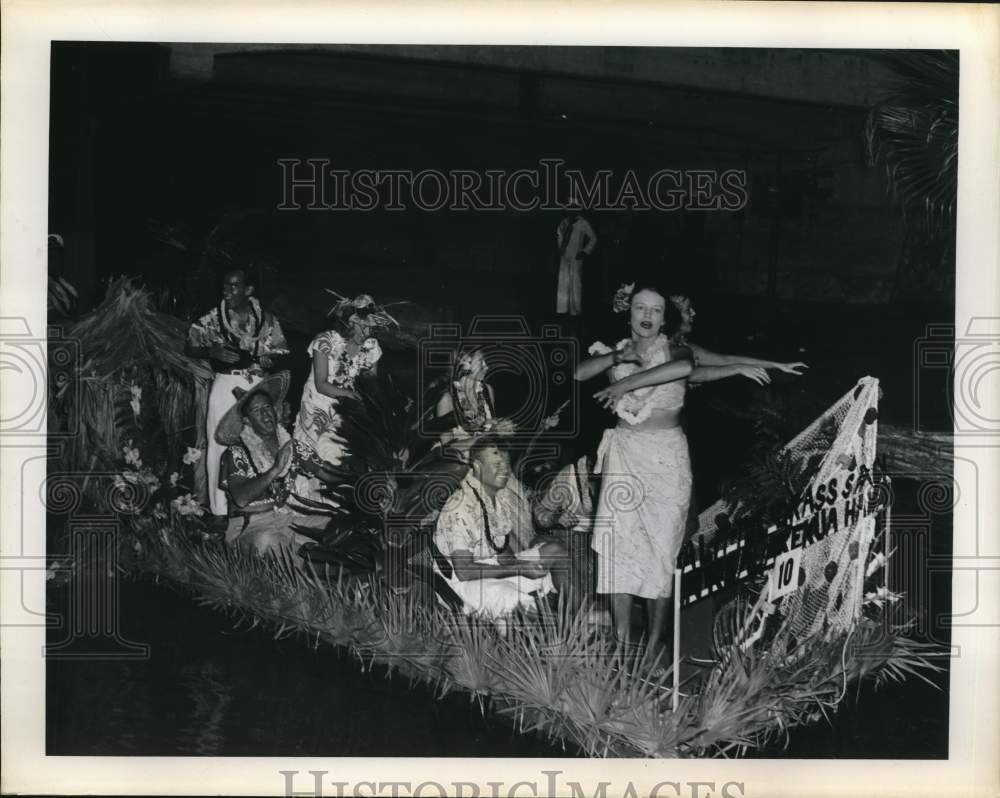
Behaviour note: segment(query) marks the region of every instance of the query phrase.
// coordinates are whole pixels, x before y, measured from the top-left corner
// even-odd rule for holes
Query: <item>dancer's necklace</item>
[[[635,350],[644,360],[648,353],[652,351],[656,343],[656,338],[648,340],[650,341],[643,346],[643,339],[640,339],[640,342],[635,343]]]

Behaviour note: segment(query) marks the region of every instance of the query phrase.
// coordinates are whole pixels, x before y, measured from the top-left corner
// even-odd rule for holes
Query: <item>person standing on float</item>
[[[603,474],[591,546],[597,554],[597,593],[609,595],[616,634],[621,641],[630,641],[633,598],[645,599],[647,627],[646,645],[654,658],[662,656],[677,555],[683,542],[690,503],[692,478],[687,438],[680,423],[689,381],[707,381],[740,375],[762,384],[768,379],[764,368],[739,364],[706,373],[695,368],[689,349],[670,345],[671,338],[683,324],[681,310],[668,299],[669,294],[656,286],[632,283],[621,287],[613,299],[614,312],[629,312],[628,335],[613,348],[598,341],[589,348],[589,357],[578,365],[574,377],[582,382],[605,374],[611,385],[594,393],[594,398],[618,417],[617,425],[605,431],[597,455],[597,469]]]
[[[265,377],[276,364],[275,359],[290,352],[279,322],[272,313],[263,310],[243,269],[231,269],[223,278],[222,296],[219,305],[196,321],[189,329],[185,352],[190,356],[209,360],[215,374],[209,396],[206,421],[207,438],[206,464],[210,510],[217,521],[228,517],[228,501],[225,493],[219,486],[220,462],[225,448],[216,441],[215,432],[220,420],[235,403],[234,388],[248,390]]]
[[[565,314],[575,318],[583,314],[583,298],[582,277],[583,261],[592,254],[597,243],[597,238],[593,228],[581,212],[581,207],[576,199],[571,199],[568,205],[569,213],[560,223],[557,229],[557,244],[560,255],[557,289],[556,314]]]

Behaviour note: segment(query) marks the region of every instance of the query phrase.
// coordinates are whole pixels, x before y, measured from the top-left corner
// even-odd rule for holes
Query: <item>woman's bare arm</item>
[[[779,362],[740,355],[720,354],[689,342],[688,345],[694,354],[699,366],[711,367],[744,365],[766,369],[776,369],[799,376],[804,368],[809,368],[806,364],[799,362]],[[692,382],[704,382],[710,380],[692,377]],[[733,376],[731,372],[722,376]],[[718,379],[723,377],[714,377]]]
[[[614,353],[594,356],[586,359],[579,364],[575,370],[574,377],[577,381],[586,381],[605,372],[615,364],[614,357]]]
[[[319,393],[325,396],[333,398],[356,398],[357,394],[353,391],[337,387],[331,384],[327,381],[329,364],[327,354],[317,349],[313,355],[313,370],[315,387]]]
[[[694,369],[689,378],[690,383],[705,383],[719,380],[734,376],[744,376],[762,385],[770,383],[770,377],[764,367],[741,363],[727,365],[709,366],[699,366]]]
[[[670,361],[646,370],[636,372],[615,384],[623,387],[624,391],[628,391],[650,386],[662,384],[686,378],[693,372],[693,365],[688,359]]]
[[[447,415],[455,410],[450,392],[445,391],[437,403],[435,410],[435,416],[439,418]]]
[[[594,394],[594,398],[608,409],[613,409],[621,397],[627,393],[637,389],[671,382],[687,378],[693,370],[691,362],[685,359],[665,363],[643,371],[637,372],[616,382]]]

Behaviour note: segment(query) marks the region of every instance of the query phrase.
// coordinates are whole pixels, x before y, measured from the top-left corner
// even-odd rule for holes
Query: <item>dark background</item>
[[[50,231],[64,235],[66,274],[91,302],[100,298],[102,280],[117,273],[143,273],[151,285],[168,286],[182,316],[213,301],[216,283],[185,284],[191,259],[212,229],[221,224],[261,269],[258,289],[267,298],[315,284],[353,290],[358,286],[454,311],[542,313],[552,305],[557,258],[554,236],[561,212],[279,211],[283,180],[278,158],[327,158],[339,169],[537,169],[538,159],[556,157],[589,175],[598,168],[649,174],[658,169],[743,169],[749,176],[749,204],[743,212],[604,212],[590,215],[601,242],[586,275],[587,298],[596,304],[634,271],[652,271],[700,298],[715,295],[744,297],[772,309],[782,301],[882,303],[900,299],[949,306],[954,277],[947,268],[902,274],[898,257],[903,228],[876,169],[867,168],[861,132],[865,116],[891,73],[878,54],[852,51],[550,47],[415,47],[54,43],[52,47]],[[185,230],[192,247],[187,254],[154,241],[148,231],[150,218]]]
[[[618,283],[648,272],[692,295],[698,313],[696,341],[711,348],[810,363],[806,378],[776,381],[773,391],[800,389],[825,407],[869,373],[881,380],[880,420],[917,429],[950,429],[947,372],[915,369],[928,325],[954,325],[954,264],[938,253],[904,258],[905,226],[878,170],[867,165],[861,129],[892,74],[883,54],[856,51],[579,47],[418,47],[54,42],[52,46],[49,201],[50,229],[66,241],[56,265],[81,292],[81,313],[100,302],[106,280],[122,273],[140,277],[163,310],[189,320],[217,301],[223,261],[206,246],[211,241],[248,265],[261,297],[279,314],[296,354],[291,367],[299,384],[308,366],[305,344],[325,323],[326,288],[415,301],[417,321],[469,321],[478,314],[522,314],[535,332],[554,310],[558,211],[460,213],[283,211],[280,158],[326,158],[343,169],[534,169],[541,158],[561,158],[579,170],[745,169],[750,202],[741,212],[596,212],[588,214],[601,241],[584,277],[589,339],[625,334],[606,308]],[[459,707],[459,697],[445,704],[360,675],[334,654],[305,658],[299,641],[275,642],[219,634],[226,622],[144,586],[132,586],[124,627],[160,652],[141,664],[49,662],[49,753],[299,753],[553,755],[550,747],[525,741]],[[947,755],[947,672],[937,692],[919,682],[847,700],[833,723],[797,732],[788,749],[768,749],[773,756],[922,757]],[[766,393],[743,380],[690,392],[689,436],[700,506],[713,502],[722,477],[738,468],[754,437],[748,421],[719,413],[719,406],[748,406]],[[945,642],[950,578],[907,600],[925,636]],[[932,551],[950,553],[950,513],[931,517],[912,503],[923,529],[933,529]],[[580,404],[589,433],[608,422],[583,395]],[[401,725],[386,709],[405,699],[412,708]],[[344,714],[368,711],[365,727],[351,726]],[[951,349],[954,338],[946,332],[933,346]],[[303,694],[324,698],[301,710]]]

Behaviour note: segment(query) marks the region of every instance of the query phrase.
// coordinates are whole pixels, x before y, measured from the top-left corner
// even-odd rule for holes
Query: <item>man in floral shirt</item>
[[[329,518],[323,515],[307,515],[297,511],[297,498],[291,491],[291,471],[293,456],[292,436],[279,424],[277,408],[283,402],[288,386],[288,373],[283,372],[262,380],[247,392],[237,387],[234,392],[234,406],[223,416],[216,431],[216,439],[226,447],[221,462],[220,487],[227,492],[230,502],[230,516],[225,536],[227,543],[260,553],[287,551],[293,554],[309,539],[294,531],[296,527],[323,527]]]
[[[186,351],[189,356],[207,359],[212,365],[215,375],[209,397],[206,423],[208,440],[206,458],[209,502],[212,513],[218,519],[226,519],[228,506],[225,492],[219,488],[219,470],[223,447],[216,441],[215,432],[221,418],[236,401],[233,394],[235,388],[248,389],[261,380],[276,365],[275,358],[289,354],[289,349],[278,320],[269,312],[263,310],[258,300],[253,295],[253,286],[248,284],[245,271],[241,269],[232,269],[224,275],[222,297],[219,305],[192,324],[189,330]]]
[[[433,542],[446,562],[437,566],[442,576],[463,602],[464,612],[497,616],[507,614],[519,607],[534,607],[534,593],[544,594],[555,590],[551,572],[552,564],[565,561],[565,551],[559,543],[545,542],[515,553],[512,544],[516,497],[510,495],[507,486],[511,471],[509,459],[497,436],[487,435],[478,439],[470,450],[471,471],[443,508],[436,524]]]

